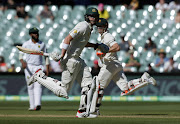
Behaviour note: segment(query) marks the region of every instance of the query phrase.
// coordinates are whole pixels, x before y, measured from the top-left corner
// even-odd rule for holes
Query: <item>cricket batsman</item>
[[[101,42],[109,47],[109,52],[107,53],[102,53],[101,50],[97,49],[97,53],[96,53],[100,59],[100,62],[98,63],[102,63],[100,66],[101,68],[99,73],[97,77],[96,78],[96,92],[94,92],[91,107],[91,111],[89,112],[93,113],[94,112],[97,116],[93,116],[93,117],[97,117],[100,113],[99,112],[99,107],[100,107],[104,92],[104,90],[109,84],[112,79],[121,90],[122,91],[121,96],[128,95],[132,94],[132,93],[138,89],[147,85],[147,84],[151,84],[156,85],[156,83],[155,79],[145,72],[141,77],[142,78],[132,80],[128,82],[126,77],[124,73],[123,72],[123,68],[120,61],[118,59],[117,53],[120,49],[120,48],[114,37],[109,33],[108,32],[108,23],[106,19],[102,18],[100,18],[98,22],[99,23],[96,23],[98,30],[98,32],[101,36]]]
[[[45,76],[44,75],[41,70],[39,71],[33,75],[31,79],[29,84],[35,80],[42,84],[52,91],[58,96],[67,98],[67,92],[69,91],[73,84],[75,80],[79,83],[80,83],[81,89],[81,94],[80,103],[78,111],[76,115],[76,117],[81,118],[88,117],[89,115],[90,105],[92,97],[94,86],[95,86],[93,82],[92,76],[88,67],[82,58],[80,58],[80,55],[84,47],[92,47],[95,49],[100,49],[103,53],[107,53],[109,49],[107,49],[106,45],[102,44],[93,44],[88,42],[91,35],[91,31],[93,30],[93,25],[94,25],[98,22],[99,18],[99,14],[97,9],[92,7],[86,10],[85,17],[85,21],[80,22],[70,31],[68,35],[61,44],[61,55],[55,54],[57,53],[52,53],[51,56],[56,61],[60,60],[63,70],[62,75],[61,82]]]

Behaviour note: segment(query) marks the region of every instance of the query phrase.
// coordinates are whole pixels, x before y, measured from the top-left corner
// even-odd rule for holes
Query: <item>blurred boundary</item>
[[[180,97],[178,96],[122,96],[124,97],[118,96],[104,96],[103,99],[103,101],[120,101],[125,102],[129,101],[128,102],[132,101],[147,102],[180,102]],[[42,96],[42,101],[80,101],[80,96],[70,96],[69,99],[62,98],[54,96]],[[0,101],[28,101],[28,96],[0,96]]]

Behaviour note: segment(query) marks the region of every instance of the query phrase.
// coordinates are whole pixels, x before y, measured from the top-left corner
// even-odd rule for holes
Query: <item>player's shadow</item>
[[[146,116],[153,115],[169,115],[167,114],[132,114],[135,115],[148,115]]]

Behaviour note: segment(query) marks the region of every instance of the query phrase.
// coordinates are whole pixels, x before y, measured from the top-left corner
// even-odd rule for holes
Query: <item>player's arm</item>
[[[95,51],[98,47],[98,43],[96,44],[95,44],[88,42],[85,47],[91,47],[95,49]]]
[[[118,44],[115,40],[115,39],[112,35],[108,35],[104,37],[104,43],[108,45],[109,47],[109,52],[116,52],[120,50],[120,46]]]
[[[22,59],[20,59],[21,64],[23,69],[25,69],[27,67],[27,63]]]
[[[102,43],[101,44],[95,43],[97,44],[90,43],[88,42],[85,47],[93,47],[96,51],[98,47],[98,51],[99,50],[103,53],[108,53],[109,52],[109,48],[106,44]]]
[[[64,40],[61,45],[61,50],[62,48],[61,54],[61,58],[63,58],[70,44],[70,43],[73,39],[71,35],[69,34]]]
[[[61,44],[61,50],[62,48],[61,55],[60,57],[63,58],[70,44],[70,43],[74,38],[79,37],[85,32],[85,28],[82,28],[81,25],[76,25],[69,33]]]
[[[19,59],[21,63],[23,69],[25,69],[27,67],[27,63],[23,60],[24,53],[23,52],[19,52]],[[24,47],[25,47],[24,43],[23,46]]]
[[[49,74],[49,57],[45,57],[46,70],[46,76],[50,75]]]
[[[110,48],[109,51],[110,52],[115,52],[120,51],[120,45],[119,47],[118,43],[113,44]]]
[[[46,76],[50,75],[49,74],[49,65],[50,64],[46,65]]]

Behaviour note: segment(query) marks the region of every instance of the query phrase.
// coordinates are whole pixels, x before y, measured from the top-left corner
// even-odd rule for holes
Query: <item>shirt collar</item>
[[[108,32],[107,31],[105,32],[101,35],[101,39],[105,38],[104,37]]]
[[[91,26],[91,24],[86,21],[85,21],[91,30],[92,31],[93,30],[93,26]]]
[[[30,42],[34,44],[39,43],[39,41],[35,43],[31,40],[33,39],[30,39]]]

